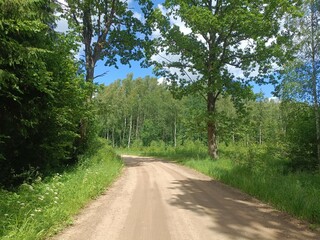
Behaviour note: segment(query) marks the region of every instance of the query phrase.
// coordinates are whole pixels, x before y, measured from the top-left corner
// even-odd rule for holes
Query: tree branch
[[[109,71],[107,71],[94,77],[94,79],[105,76]]]

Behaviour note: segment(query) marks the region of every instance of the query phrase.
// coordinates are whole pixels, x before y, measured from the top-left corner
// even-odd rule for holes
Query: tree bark
[[[262,145],[262,128],[260,123],[259,128],[259,144]]]
[[[177,145],[177,117],[175,114],[174,125],[174,147],[178,146]]]
[[[218,157],[218,152],[216,138],[216,128],[215,123],[214,123],[210,121],[207,123],[208,141],[208,150],[209,154],[212,159],[217,159]]]
[[[138,110],[138,115],[136,121],[136,126],[135,139],[138,139],[139,137],[139,120],[140,122],[139,117],[139,112]]]
[[[115,143],[114,134],[114,127],[112,130],[112,146],[115,147]]]
[[[127,147],[130,148],[131,142],[132,127],[132,113],[130,116],[129,130],[128,137],[128,143]]]
[[[215,111],[216,97],[214,93],[213,92],[209,92],[207,98],[207,109],[208,117],[207,124],[208,144],[208,150],[209,156],[213,159],[217,159],[218,157],[217,141],[216,130],[216,125],[214,117]]]

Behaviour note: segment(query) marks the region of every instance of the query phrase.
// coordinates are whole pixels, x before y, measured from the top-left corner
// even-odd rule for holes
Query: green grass
[[[282,157],[281,147],[269,146],[252,146],[248,148],[240,146],[220,146],[220,156],[219,160],[213,161],[207,157],[206,147],[198,143],[187,143],[185,146],[176,148],[170,147],[150,147],[145,149],[144,155],[150,155],[172,160],[180,164],[190,167],[211,177],[241,190],[277,208],[301,219],[306,220],[313,224],[320,225],[320,177],[319,173],[302,172],[291,172],[288,166],[288,160]]]
[[[87,156],[84,156],[80,163],[75,167],[63,173],[55,175],[47,179],[42,180],[39,178],[32,184],[22,184],[17,191],[11,192],[0,189],[0,239],[28,240],[43,239],[57,232],[67,225],[72,223],[72,216],[79,212],[82,207],[92,199],[96,197],[104,191],[108,185],[110,185],[119,174],[123,165],[119,157],[114,153],[112,149],[104,143],[100,148]]]

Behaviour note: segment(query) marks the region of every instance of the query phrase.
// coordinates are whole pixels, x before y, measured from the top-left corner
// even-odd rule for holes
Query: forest
[[[70,179],[65,175],[79,170],[85,177],[89,168],[113,171],[110,175],[114,179],[122,168],[122,164],[114,152],[131,152],[165,157],[197,169],[202,164],[229,164],[233,175],[240,178],[251,175],[252,180],[269,175],[293,178],[296,184],[318,196],[320,192],[317,182],[320,166],[320,114],[319,110],[320,48],[320,3],[314,0],[219,1],[168,0],[162,3],[148,0],[136,1],[135,6],[144,18],[137,18],[128,1],[106,0],[63,1],[49,0],[0,0],[0,186],[1,190],[0,211],[0,236],[17,231],[12,226],[17,212],[7,213],[11,209],[18,209],[22,201],[11,203],[24,197],[34,206],[28,188],[37,189],[37,199],[49,185]],[[126,79],[115,79],[110,85],[98,84],[98,79],[105,76],[95,74],[96,63],[101,62],[117,71],[118,64],[129,64],[133,61],[140,61],[142,67],[152,67],[156,76],[141,76],[128,72]],[[253,85],[274,84],[274,98],[266,97],[263,92],[253,93]],[[302,218],[320,224],[320,210],[317,205],[310,213],[298,213]],[[111,181],[108,177],[98,184],[95,194],[88,190],[88,198],[95,196]],[[58,32],[56,28],[59,19],[66,19],[69,28],[67,32]],[[223,174],[206,169],[202,171],[216,178],[227,182]],[[97,155],[103,158],[104,152],[108,159],[99,161]],[[57,214],[56,218],[66,219],[67,216]],[[176,22],[184,22],[184,27],[178,26]],[[83,57],[78,57],[79,50],[83,52]],[[11,239],[20,239],[13,234]]]

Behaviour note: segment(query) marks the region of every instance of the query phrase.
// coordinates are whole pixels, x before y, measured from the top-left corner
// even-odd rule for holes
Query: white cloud
[[[166,83],[166,81],[164,77],[161,77],[157,79],[158,85],[160,85]]]
[[[226,69],[227,67],[228,72],[232,74],[237,78],[244,78],[244,74],[242,70],[241,69],[231,65],[227,64]]]
[[[279,98],[274,96],[268,98],[268,102],[280,103],[281,102]]]
[[[135,12],[133,13],[133,17],[137,18],[138,20],[143,21],[143,17],[141,13]]]
[[[192,31],[191,29],[187,27],[180,17],[178,16],[174,18],[173,15],[171,15],[169,16],[170,22],[173,26],[174,25],[178,26],[181,32],[186,35],[191,33]],[[157,6],[163,15],[166,15],[168,11],[165,8],[162,4],[158,4]]]
[[[68,23],[69,22],[65,19],[62,18],[58,20],[57,23],[56,31],[60,32],[65,33],[69,30]]]
[[[67,4],[66,0],[57,0],[57,2],[63,4],[63,5],[67,5]]]

